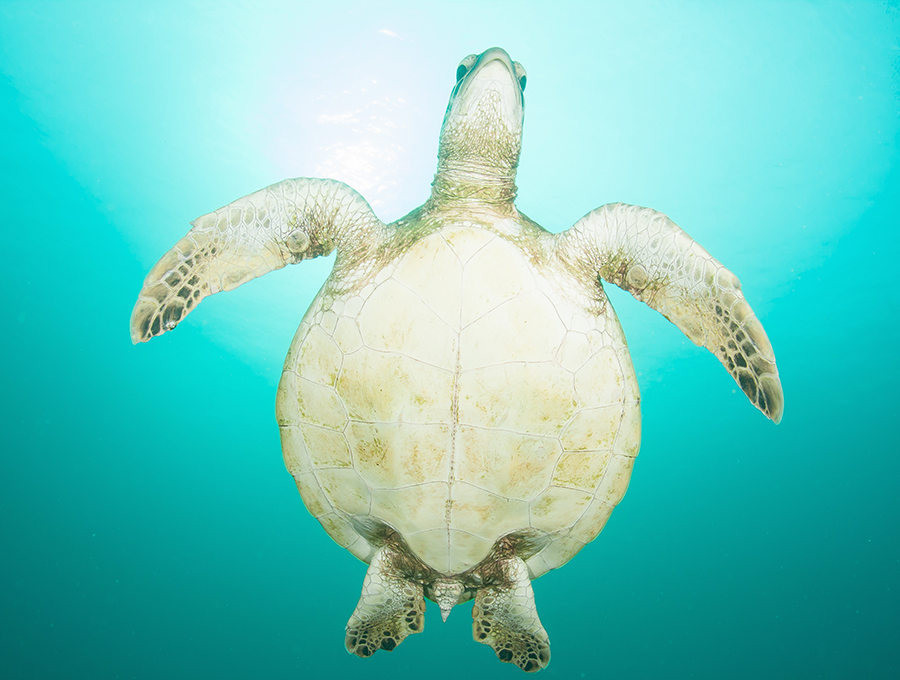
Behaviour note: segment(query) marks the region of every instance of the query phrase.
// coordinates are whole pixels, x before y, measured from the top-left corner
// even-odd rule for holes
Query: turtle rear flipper
[[[423,632],[425,603],[422,584],[404,578],[396,566],[395,551],[389,546],[384,546],[376,554],[369,566],[364,582],[361,596],[356,608],[346,627],[345,644],[347,651],[360,657],[369,657],[380,649],[392,652],[408,635]]]
[[[550,659],[549,638],[541,623],[536,609],[532,587],[525,562],[517,557],[509,557],[493,563],[499,574],[498,583],[487,585],[478,590],[473,609],[473,636],[476,641],[491,646],[501,661],[515,664],[527,672],[536,672],[547,666]]]

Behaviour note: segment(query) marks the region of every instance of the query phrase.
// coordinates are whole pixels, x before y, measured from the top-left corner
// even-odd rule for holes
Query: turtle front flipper
[[[665,215],[650,209],[624,204],[609,204],[594,210],[557,237],[557,253],[584,280],[601,278],[622,288],[664,315],[694,342],[715,354],[754,405],[777,424],[782,418],[784,399],[772,347],[762,325],[742,295],[739,279]]]
[[[409,635],[423,631],[425,606],[423,586],[418,582],[405,578],[399,565],[403,561],[391,546],[384,546],[375,555],[370,564],[364,580],[361,597],[346,627],[345,645],[348,652],[361,657],[369,657],[380,649],[392,651]]]
[[[384,226],[361,196],[347,185],[333,180],[300,178],[282,181],[231,203],[194,221],[193,228],[162,257],[147,275],[131,318],[131,336],[134,343],[143,342],[174,328],[204,297],[222,291],[233,290],[245,282],[302,260],[329,254],[336,248],[358,257],[365,257],[363,244],[377,245]]]
[[[541,623],[536,609],[533,591],[525,562],[517,557],[513,556],[498,560],[490,565],[490,575],[486,574],[486,584],[476,592],[473,610],[473,636],[476,641],[491,646],[501,661],[515,664],[527,672],[536,672],[547,666],[550,660],[549,638]]]

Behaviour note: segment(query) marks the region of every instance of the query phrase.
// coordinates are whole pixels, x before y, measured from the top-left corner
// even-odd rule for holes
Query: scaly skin
[[[585,278],[597,276],[624,289],[674,323],[694,343],[714,353],[755,406],[777,424],[783,413],[783,395],[772,347],[762,326],[742,294],[739,279],[665,215],[650,209],[622,204],[609,204],[592,211],[557,239],[557,253],[562,261]]]

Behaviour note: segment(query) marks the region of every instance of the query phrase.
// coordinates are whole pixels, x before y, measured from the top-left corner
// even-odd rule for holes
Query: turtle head
[[[438,169],[433,186],[435,199],[459,198],[511,203],[515,196],[515,176],[520,154],[524,109],[525,69],[517,62],[513,62],[502,48],[492,48],[479,55],[469,55],[461,61],[457,69],[457,82],[451,94],[442,127],[438,157]]]

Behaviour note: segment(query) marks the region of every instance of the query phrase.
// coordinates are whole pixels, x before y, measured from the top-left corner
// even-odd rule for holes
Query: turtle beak
[[[524,97],[520,79],[517,75],[517,70],[505,49],[494,47],[480,54],[472,67],[459,82],[451,99],[448,115],[466,116],[481,106],[486,97],[500,97],[502,116],[509,129],[521,128],[524,105]]]

